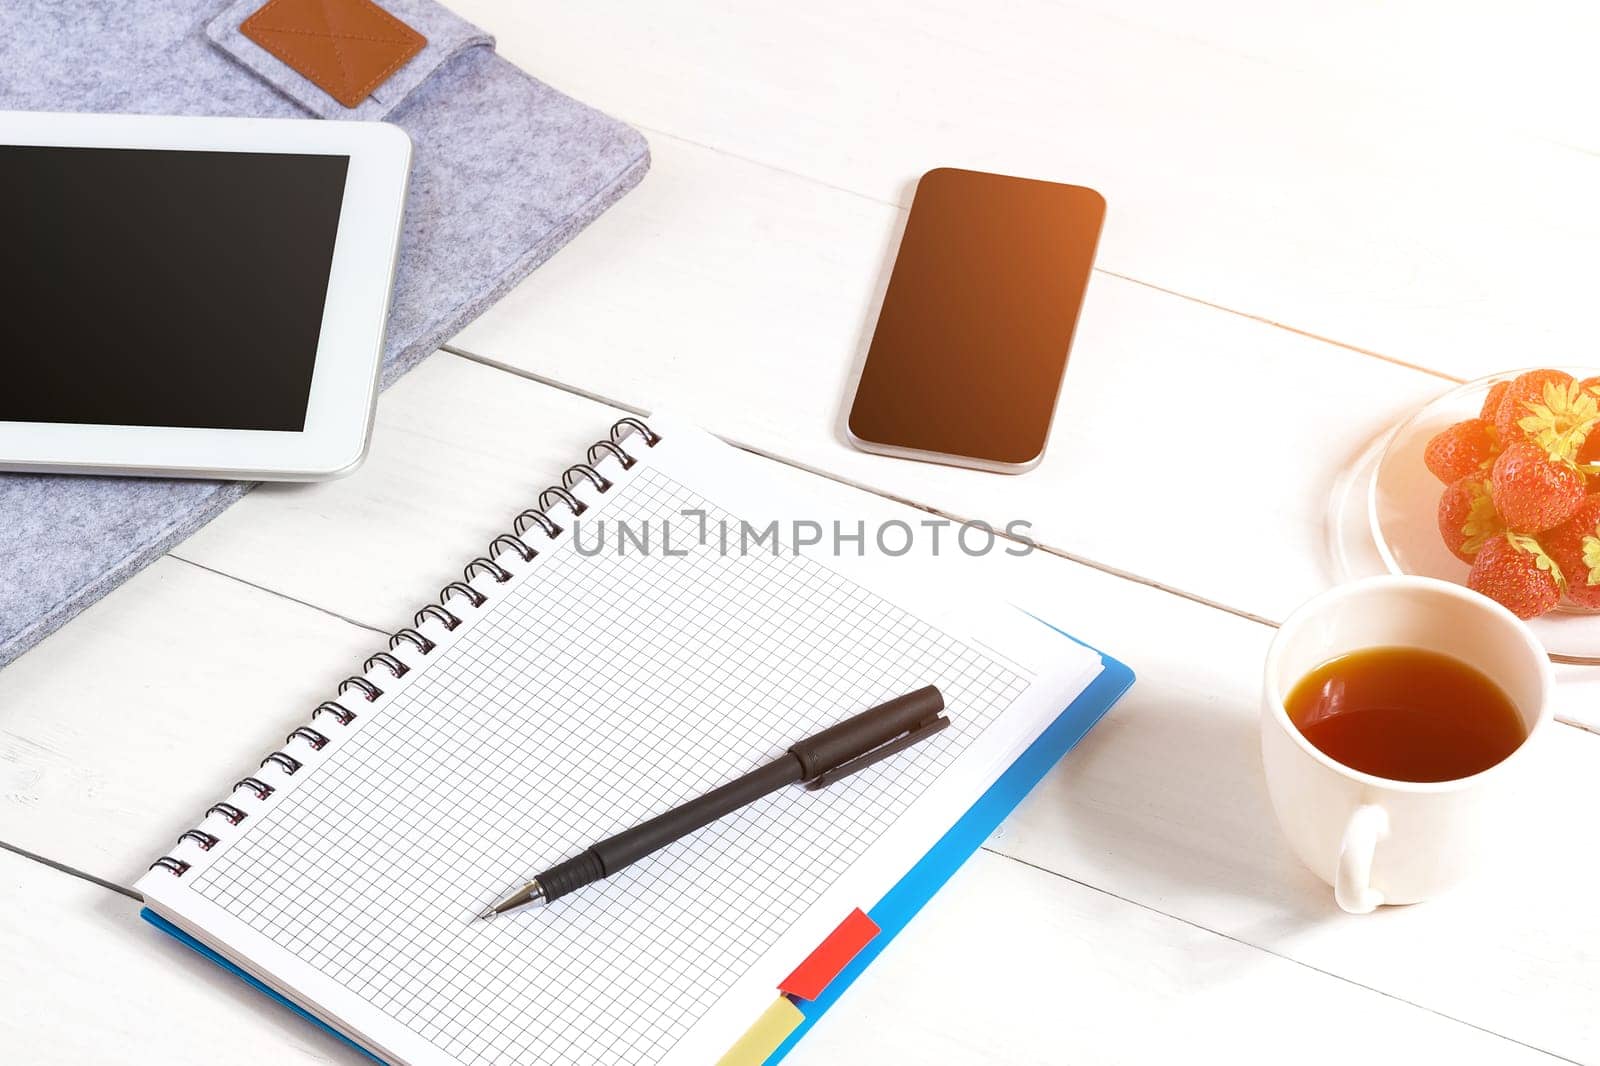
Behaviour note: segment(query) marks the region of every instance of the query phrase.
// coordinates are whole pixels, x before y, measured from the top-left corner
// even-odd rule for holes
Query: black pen
[[[931,685],[870,708],[791,746],[781,758],[693,800],[595,844],[578,855],[542,872],[518,891],[479,915],[483,919],[529,904],[551,902],[575,890],[609,876],[665,846],[781,788],[804,781],[809,789],[819,789],[907,748],[949,725],[941,692]]]

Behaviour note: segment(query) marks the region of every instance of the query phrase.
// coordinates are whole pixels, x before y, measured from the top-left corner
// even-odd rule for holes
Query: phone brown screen
[[[1104,215],[1104,200],[1096,191],[1082,187],[943,167],[926,173],[919,183],[850,415],[850,430],[860,441],[1008,464],[1028,464],[1042,453]]]

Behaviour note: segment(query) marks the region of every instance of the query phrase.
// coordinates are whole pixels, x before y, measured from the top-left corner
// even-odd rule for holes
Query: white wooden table
[[[264,487],[0,674],[0,841],[35,858],[0,851],[0,1057],[9,1062],[357,1063],[356,1055],[144,928],[124,887],[215,797],[220,783],[274,744],[622,410],[672,408],[771,458],[772,476],[815,482],[844,509],[1028,521],[1046,550],[1023,559],[951,560],[951,567],[1036,603],[1140,672],[1131,695],[1045,782],[799,1048],[791,1062],[1138,1063],[1226,1053],[1235,1061],[1600,1061],[1599,736],[1563,725],[1546,748],[1539,821],[1497,869],[1449,898],[1362,918],[1346,917],[1285,849],[1267,807],[1256,751],[1257,674],[1273,621],[1333,579],[1323,541],[1331,479],[1384,427],[1455,380],[1518,364],[1595,361],[1600,258],[1600,89],[1594,5],[1290,4],[1109,0],[820,4],[453,1],[517,64],[646,132],[655,164],[642,186],[381,401],[372,459],[353,478],[317,487]],[[866,456],[843,445],[836,428],[918,173],[952,164],[1080,182],[1104,191],[1111,209],[1050,452],[1039,469],[1016,479]],[[1600,699],[1594,678],[1567,670],[1563,700]]]

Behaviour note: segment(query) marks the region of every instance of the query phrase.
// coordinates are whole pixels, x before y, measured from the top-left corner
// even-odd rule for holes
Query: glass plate
[[[1428,439],[1449,425],[1477,416],[1491,386],[1526,371],[1515,370],[1466,383],[1444,394],[1368,445],[1335,487],[1329,513],[1329,542],[1335,563],[1344,580],[1383,572],[1428,576],[1465,584],[1469,568],[1446,549],[1437,530],[1437,506],[1442,487],[1422,461]],[[1529,623],[1555,661],[1600,666],[1600,613],[1565,605]],[[1561,367],[1580,379],[1600,375],[1600,369]]]

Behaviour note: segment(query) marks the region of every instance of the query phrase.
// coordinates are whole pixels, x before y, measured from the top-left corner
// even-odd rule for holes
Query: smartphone
[[[851,443],[866,451],[1009,473],[1025,472],[1042,458],[1105,213],[1104,197],[1086,187],[960,169],[938,168],[920,179],[847,422]]]

